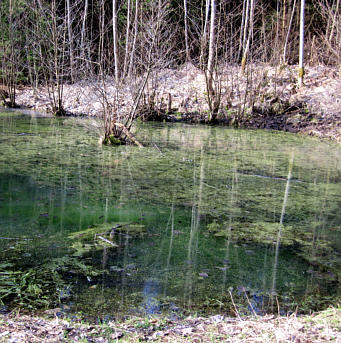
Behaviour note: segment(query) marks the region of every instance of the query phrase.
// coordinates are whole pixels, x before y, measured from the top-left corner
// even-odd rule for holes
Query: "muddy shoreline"
[[[297,66],[289,66],[275,67],[257,64],[249,67],[249,71],[243,76],[238,65],[229,65],[221,68],[221,103],[217,120],[215,124],[244,128],[256,128],[285,131],[326,138],[341,144],[341,80],[338,67],[315,66],[306,68],[305,81],[305,87],[298,88],[296,82]],[[196,123],[208,123],[208,110],[205,77],[203,72],[190,63],[178,69],[166,69],[152,75],[138,110],[138,116],[144,120]],[[79,116],[95,116],[99,117],[103,115],[103,104],[101,83],[97,80],[84,80],[71,84],[64,84],[63,89],[63,105],[67,114]],[[122,115],[128,113],[134,97],[134,81],[128,82],[129,86],[121,87],[117,94],[112,78],[107,78],[105,82],[105,95],[110,106],[117,108],[117,114]],[[45,112],[50,112],[50,95],[45,87],[35,89],[23,87],[18,89],[16,101],[20,107]]]

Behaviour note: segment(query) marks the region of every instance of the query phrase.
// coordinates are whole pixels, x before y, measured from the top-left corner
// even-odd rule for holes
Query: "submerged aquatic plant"
[[[90,277],[95,277],[103,273],[94,267],[87,265],[82,261],[74,257],[68,256],[58,257],[47,260],[40,264],[24,268],[17,265],[14,261],[0,265],[0,304],[9,304],[13,307],[25,308],[31,310],[36,310],[40,308],[50,308],[59,304],[67,298],[72,298],[72,290],[75,283],[71,278],[81,277],[85,278]]]

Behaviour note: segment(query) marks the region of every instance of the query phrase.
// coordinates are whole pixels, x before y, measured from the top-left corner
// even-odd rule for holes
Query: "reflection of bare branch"
[[[200,165],[200,172],[198,190],[194,195],[192,210],[191,226],[189,242],[188,243],[187,259],[189,264],[186,276],[186,281],[184,291],[184,296],[187,301],[190,307],[192,300],[192,281],[193,265],[195,261],[197,253],[198,245],[199,226],[200,222],[200,216],[202,208],[202,199],[204,175],[204,169],[205,165],[204,156],[204,149],[202,144],[201,148]],[[193,182],[195,186],[196,180],[196,171],[194,167],[193,178]]]
[[[282,207],[281,214],[278,231],[276,245],[275,256],[273,274],[273,282],[272,287],[271,296],[275,295],[276,287],[277,268],[278,262],[279,249],[282,232],[283,228],[283,224],[288,198],[293,167],[294,160],[294,156],[293,152],[289,162],[289,164],[288,173],[286,186],[284,194],[283,202]]]
[[[118,247],[118,245],[105,238],[101,236],[97,235],[96,237],[109,244],[114,247]]]

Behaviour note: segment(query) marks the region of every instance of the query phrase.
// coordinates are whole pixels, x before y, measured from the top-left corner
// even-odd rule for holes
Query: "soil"
[[[341,342],[341,308],[331,308],[325,311],[307,316],[298,317],[294,314],[286,317],[267,316],[239,317],[234,318],[218,315],[205,318],[201,317],[189,317],[182,319],[172,319],[154,316],[142,318],[131,317],[122,322],[112,321],[96,325],[82,322],[76,319],[62,319],[53,314],[53,310],[49,312],[50,318],[41,316],[39,317],[15,314],[0,315],[0,343],[7,343],[42,342],[46,343],[59,342],[94,342],[98,343],[121,342],[141,342],[145,341],[160,342],[198,342],[290,342],[303,343],[332,341],[337,343]]]
[[[221,102],[216,123],[241,127],[271,129],[302,133],[323,138],[328,138],[341,143],[341,78],[337,67],[315,66],[305,68],[305,85],[298,89],[296,80],[297,72],[297,66],[287,66],[275,67],[257,64],[249,66],[246,73],[242,75],[238,65],[229,65],[220,67]],[[205,79],[205,75],[202,71],[191,64],[187,64],[178,69],[166,69],[152,74],[137,114],[146,120],[198,122],[208,123],[208,106]],[[129,111],[136,95],[138,80],[132,80],[127,87],[121,87],[117,95],[113,80],[109,78],[105,82],[105,93],[102,83],[97,80],[85,80],[72,84],[64,84],[64,108],[68,114],[76,115],[97,116],[103,115],[103,93],[108,106],[116,109],[117,113],[123,115]],[[49,93],[46,88],[33,89],[24,87],[18,90],[16,101],[20,106],[41,111],[50,111]]]

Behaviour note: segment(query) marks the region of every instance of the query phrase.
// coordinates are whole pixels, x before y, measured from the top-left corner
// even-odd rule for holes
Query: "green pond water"
[[[70,118],[62,119],[23,115],[17,112],[0,112],[0,297],[3,308],[20,306],[29,309],[59,307],[63,313],[81,312],[88,317],[109,318],[127,315],[164,312],[180,315],[190,312],[235,314],[236,309],[241,313],[285,312],[298,310],[304,312],[323,308],[341,299],[341,148],[331,143],[284,133],[186,125],[138,123],[135,128],[136,136],[146,147],[125,146],[105,147],[98,143],[99,135],[95,120]]]

